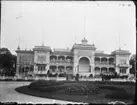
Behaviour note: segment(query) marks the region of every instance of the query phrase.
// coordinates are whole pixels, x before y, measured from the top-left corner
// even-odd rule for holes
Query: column
[[[58,73],[58,65],[56,65],[56,71],[54,72]]]
[[[56,61],[60,60],[58,59],[59,55],[55,55],[57,56],[57,60]]]
[[[78,73],[77,66],[79,65],[76,63],[74,63],[73,69],[73,73],[74,75]]]
[[[109,72],[109,68],[107,66],[107,72]]]
[[[109,58],[107,58],[107,64],[109,64]]]
[[[16,66],[16,76],[19,76],[19,69],[20,65],[18,63]]]
[[[47,64],[46,67],[46,74],[49,69],[49,64]]]
[[[100,57],[100,64],[101,62],[101,58],[103,57]]]
[[[95,75],[95,73],[94,66],[95,68],[94,64],[90,64],[91,69],[91,73],[92,73],[94,77]]]
[[[129,66],[126,70],[126,74],[129,75],[130,74],[130,70]]]
[[[19,68],[21,59],[20,58],[22,57],[18,56],[21,54],[17,53],[17,57],[16,70],[16,76],[19,76]]]
[[[50,53],[48,51],[46,54],[46,63],[50,63]]]
[[[65,59],[66,62],[66,55],[64,55]]]
[[[64,66],[65,68],[64,69],[66,74],[66,66]]]
[[[24,69],[24,73],[22,74],[26,74],[26,65],[25,68],[23,64]]]
[[[36,64],[34,64],[34,72],[35,74],[38,70],[38,68]]]
[[[116,67],[116,72],[119,73],[120,73],[120,68],[118,67]]]
[[[119,55],[116,55],[115,61],[116,63],[115,62],[116,66],[116,72],[119,73],[120,73],[120,67],[119,69],[118,64],[120,64],[119,57]]]

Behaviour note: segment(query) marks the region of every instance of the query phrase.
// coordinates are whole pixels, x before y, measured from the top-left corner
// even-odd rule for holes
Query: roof
[[[111,57],[115,57],[113,55],[104,53],[95,53],[95,56],[100,56]]]
[[[55,51],[50,53],[52,54],[50,55],[73,55],[73,53],[69,51]]]
[[[110,54],[100,53],[95,53],[95,56],[112,56]]]
[[[34,51],[30,50],[16,50],[16,53],[34,53]]]
[[[70,50],[68,49],[54,49],[54,51],[61,51],[66,52],[70,52]]]
[[[93,45],[89,44],[87,44],[88,40],[85,38],[81,40],[81,44],[74,44],[72,48],[72,50],[73,52],[73,49],[77,49],[86,50],[96,50],[96,46],[95,48],[94,43]]]
[[[36,46],[32,49],[34,50],[45,51],[51,51],[51,48],[48,46]]]
[[[110,53],[113,55],[120,54],[124,54],[128,55],[132,54],[127,50],[123,50],[119,49],[120,50],[116,50]]]
[[[87,44],[74,44],[72,48],[73,51],[73,49],[77,49],[90,50],[95,50],[97,48],[93,45]]]

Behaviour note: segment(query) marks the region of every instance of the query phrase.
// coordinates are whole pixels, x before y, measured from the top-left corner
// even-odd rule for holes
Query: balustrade
[[[95,60],[95,64],[98,65],[114,65],[114,62],[109,63],[111,62],[96,62]]]
[[[74,63],[72,61],[62,60],[54,60],[56,61],[52,60],[49,62],[52,64],[58,64],[56,63],[60,64],[64,64],[71,65]]]
[[[131,65],[127,64],[118,64],[119,67],[129,67]]]

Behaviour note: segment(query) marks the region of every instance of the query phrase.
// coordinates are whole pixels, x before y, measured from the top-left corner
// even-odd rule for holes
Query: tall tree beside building
[[[135,75],[136,69],[136,56],[137,55],[133,54],[130,59],[129,63],[130,63],[131,66],[132,64],[132,68],[130,68],[130,73]]]
[[[11,52],[6,48],[1,48],[0,51],[0,75],[13,76],[14,76],[16,69],[16,56],[11,54]]]

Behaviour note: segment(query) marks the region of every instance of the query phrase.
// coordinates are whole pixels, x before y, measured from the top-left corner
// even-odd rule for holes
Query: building
[[[32,49],[34,50],[20,50],[20,48],[19,47],[16,51],[17,55],[17,64],[16,73],[17,75],[32,74],[47,74],[48,70],[49,71],[52,73],[63,73],[72,74],[76,75],[78,73],[79,75],[88,76],[91,74],[94,76],[99,75],[102,73],[108,72],[114,74],[112,73],[116,72],[120,75],[127,75],[129,74],[129,70],[131,67],[129,64],[129,55],[131,54],[129,51],[125,50],[116,50],[112,52],[110,53],[112,54],[106,54],[100,51],[96,51],[96,49],[95,45],[88,44],[87,41],[88,43],[87,39],[83,38],[81,42],[83,43],[79,44],[74,44],[72,48],[73,49],[54,49],[53,52],[49,46],[36,46]]]

